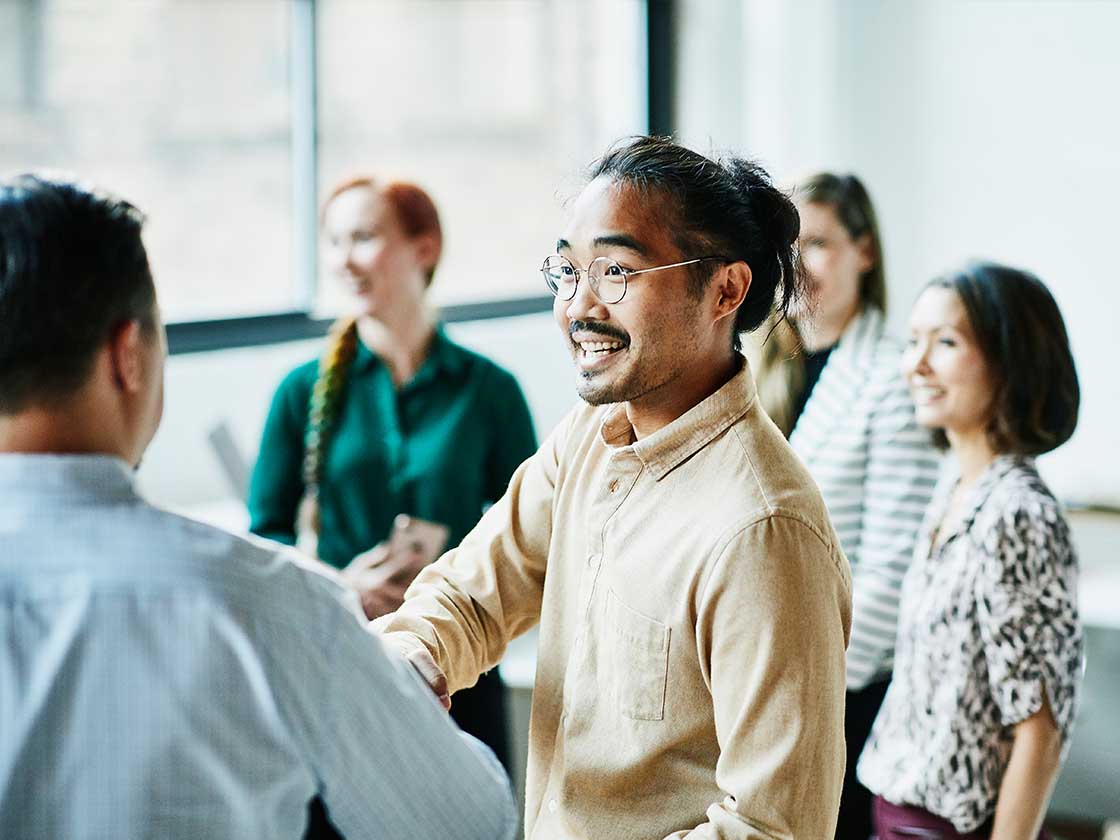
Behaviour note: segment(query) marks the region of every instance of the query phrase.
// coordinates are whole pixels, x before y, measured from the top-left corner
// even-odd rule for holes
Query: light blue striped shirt
[[[355,598],[334,580],[298,563],[298,555],[273,543],[245,539],[157,509],[137,497],[127,464],[106,456],[0,455],[0,838],[301,838],[309,799],[321,795],[334,822],[348,839],[409,837],[512,838],[518,820],[506,777],[488,749],[458,731],[410,665],[386,653],[361,616]]]

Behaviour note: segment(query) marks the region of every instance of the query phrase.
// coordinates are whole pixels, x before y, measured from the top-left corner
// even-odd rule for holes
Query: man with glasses
[[[515,475],[507,492],[459,547],[420,574],[398,612],[379,621],[387,641],[403,650],[440,696],[468,685],[499,661],[509,640],[541,624],[530,733],[526,825],[528,838],[825,838],[833,834],[844,767],[843,716],[846,644],[851,610],[849,570],[816,487],[756,399],[752,377],[739,352],[739,333],[759,327],[775,306],[784,311],[797,289],[797,212],[761,169],[738,158],[718,163],[660,138],[637,138],[612,149],[598,161],[542,274],[556,297],[555,316],[576,364],[580,404]]]

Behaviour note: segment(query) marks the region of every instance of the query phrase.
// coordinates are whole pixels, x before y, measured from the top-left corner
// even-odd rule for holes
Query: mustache
[[[586,332],[598,334],[629,344],[629,336],[621,330],[609,326],[599,322],[574,320],[569,323],[569,338],[573,340],[572,338],[576,332]]]

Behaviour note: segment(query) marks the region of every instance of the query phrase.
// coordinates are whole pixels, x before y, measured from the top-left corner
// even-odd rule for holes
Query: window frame
[[[290,51],[292,182],[293,259],[297,308],[285,313],[171,322],[166,327],[170,355],[269,345],[325,336],[334,319],[316,317],[312,310],[316,291],[318,271],[317,238],[318,234],[317,185],[318,160],[317,65],[317,0],[289,0],[291,18]],[[649,133],[669,135],[673,132],[674,25],[676,0],[647,0],[643,3],[646,51],[646,108]],[[553,296],[544,294],[524,297],[494,299],[440,307],[440,320],[450,323],[501,318],[552,311]]]

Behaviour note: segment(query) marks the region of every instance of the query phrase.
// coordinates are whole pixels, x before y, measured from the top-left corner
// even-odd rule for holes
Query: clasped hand
[[[395,548],[383,542],[355,557],[341,572],[344,581],[358,593],[366,616],[371,620],[394,611],[403,603],[405,591],[417,575],[433,559],[426,556],[416,543],[407,543]]]

